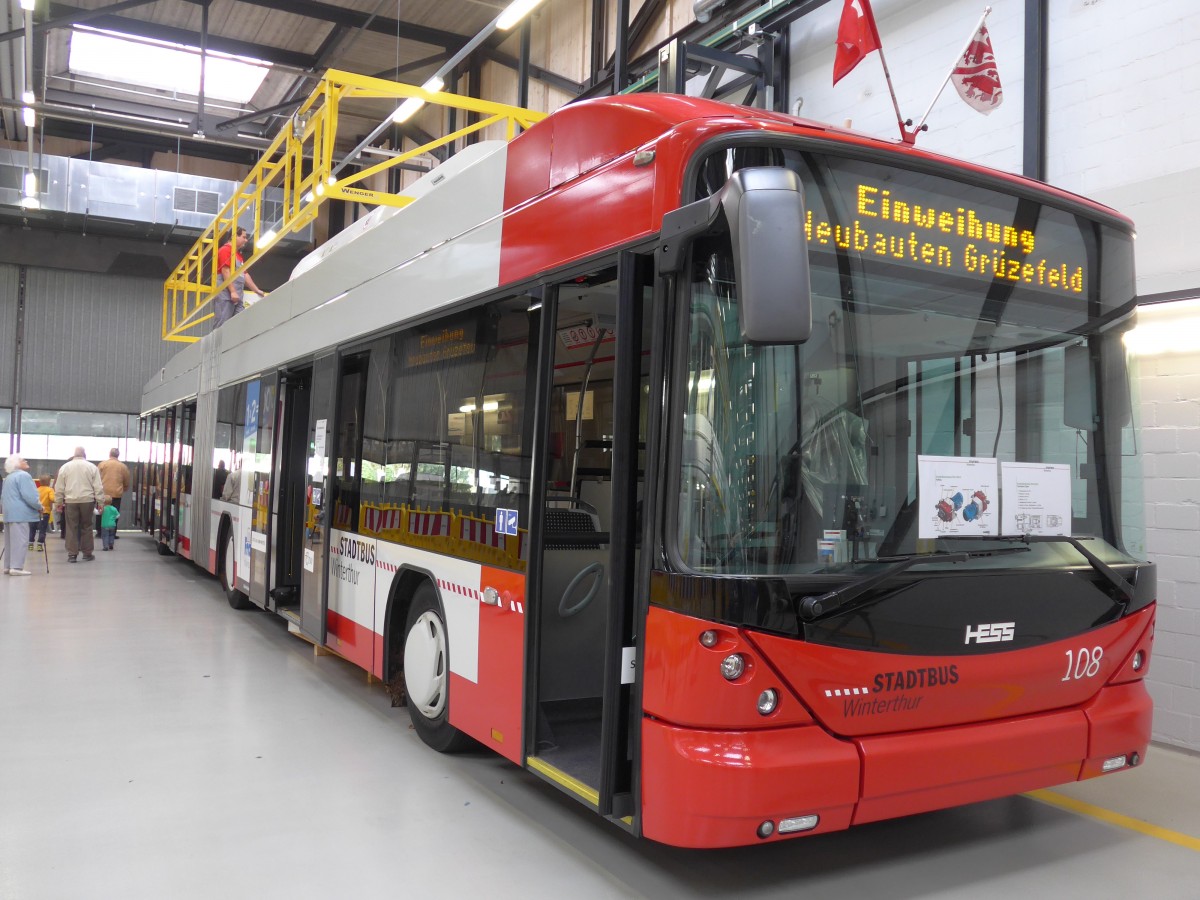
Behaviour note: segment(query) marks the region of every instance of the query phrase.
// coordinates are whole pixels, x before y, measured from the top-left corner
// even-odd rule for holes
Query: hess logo
[[[981,624],[974,627],[966,626],[965,644],[975,643],[980,644],[1013,641],[1015,632],[1015,622]]]

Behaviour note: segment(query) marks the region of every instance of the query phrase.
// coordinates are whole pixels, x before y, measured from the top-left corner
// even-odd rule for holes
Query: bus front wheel
[[[227,524],[222,527],[218,565],[218,573],[221,586],[231,607],[240,610],[247,609],[252,605],[246,594],[237,589],[234,570],[235,552],[233,530],[231,525]]]
[[[427,580],[421,584],[414,593],[406,623],[403,665],[408,709],[415,730],[425,743],[439,752],[454,752],[467,748],[471,742],[468,737],[449,723],[449,688],[448,643],[445,621],[436,590]]]

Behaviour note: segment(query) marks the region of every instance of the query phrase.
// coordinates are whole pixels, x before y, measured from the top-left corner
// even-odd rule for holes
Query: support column
[[[532,24],[530,19],[526,18],[521,27],[520,42],[520,53],[518,67],[517,101],[516,106],[523,108],[528,108],[530,54],[531,46],[531,34]]]
[[[14,361],[13,391],[11,401],[9,454],[19,452],[21,430],[23,401],[22,390],[22,380],[25,310],[27,292],[28,270],[27,266],[19,266],[15,324],[13,339]]]
[[[1042,181],[1046,180],[1046,103],[1048,10],[1046,0],[1025,0],[1024,66],[1023,159],[1022,174]]]
[[[629,0],[616,0],[616,26],[614,56],[613,94],[619,94],[629,85]]]

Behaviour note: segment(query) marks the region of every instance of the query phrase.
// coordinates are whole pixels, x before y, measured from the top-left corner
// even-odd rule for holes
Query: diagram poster
[[[918,537],[923,539],[950,536],[982,536],[999,534],[999,493],[998,460],[993,458],[973,458],[918,455],[919,522]]]
[[[1071,467],[1067,464],[1055,464],[1004,462],[1001,466],[1001,482],[1003,493],[1003,533],[1007,535],[1046,535],[1067,536],[1071,535]]]

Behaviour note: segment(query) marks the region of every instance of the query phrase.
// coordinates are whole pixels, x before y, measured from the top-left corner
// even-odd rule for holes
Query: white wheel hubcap
[[[231,590],[236,588],[234,577],[234,549],[232,536],[227,538],[224,556],[224,575],[227,588]]]
[[[426,719],[436,719],[445,709],[448,674],[446,668],[446,641],[444,627],[439,617],[431,611],[426,611],[416,621],[406,637],[404,656],[404,671],[408,702],[416,707]]]

